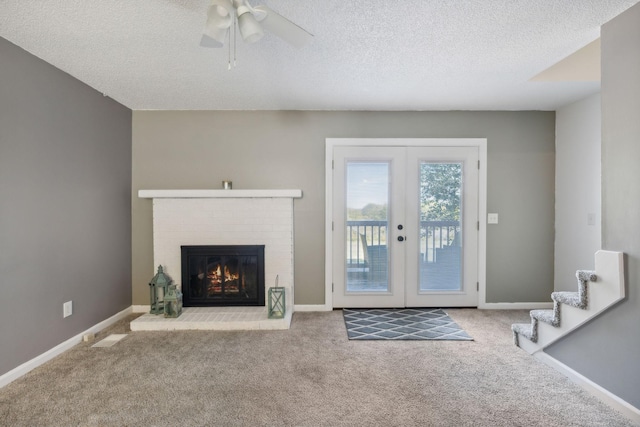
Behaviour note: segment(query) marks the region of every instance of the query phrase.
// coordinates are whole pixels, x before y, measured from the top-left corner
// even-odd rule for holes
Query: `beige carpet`
[[[130,333],[113,347],[92,348],[90,343],[83,343],[0,390],[0,425],[10,426],[421,426],[629,426],[633,424],[563,377],[513,345],[510,325],[528,318],[528,311],[482,311],[470,309],[446,310],[454,321],[474,337],[474,341],[348,341],[341,312],[319,313],[296,313],[289,331],[213,332],[201,331],[153,332],[128,332],[128,319],[101,333],[98,340],[112,333]]]

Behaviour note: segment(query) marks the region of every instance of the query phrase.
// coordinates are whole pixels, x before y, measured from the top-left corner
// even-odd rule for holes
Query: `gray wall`
[[[0,37],[0,289],[2,304],[0,317],[0,375],[37,356],[131,305],[130,187],[131,175],[131,111]],[[63,302],[73,300],[73,315],[63,320]]]
[[[222,179],[232,179],[234,188],[301,188],[304,197],[295,201],[295,304],[324,304],[324,251],[325,137],[484,137],[488,139],[488,210],[500,213],[500,224],[488,227],[487,247],[487,302],[548,302],[553,289],[555,137],[555,112],[545,112],[217,112],[135,111],[133,115],[133,219],[133,304],[148,304],[148,282],[154,274],[152,239],[152,204],[150,200],[137,198],[138,189],[220,188]]]
[[[575,272],[579,269],[595,269],[595,252],[601,248],[601,98],[599,93],[572,104],[561,108],[556,113],[556,161],[555,272],[554,287],[555,291],[577,291]],[[588,224],[588,214],[594,214],[593,225]]]
[[[547,350],[549,354],[640,409],[640,365],[637,358],[640,353],[640,334],[637,329],[640,324],[640,166],[640,69],[640,4],[637,4],[602,27],[601,36],[602,48],[602,240],[604,249],[625,252],[626,278],[628,296],[626,300]]]

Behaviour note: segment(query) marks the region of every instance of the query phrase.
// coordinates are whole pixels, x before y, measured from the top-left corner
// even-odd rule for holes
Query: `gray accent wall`
[[[640,31],[640,4],[637,4],[603,26],[601,31],[602,75],[602,236],[603,249],[625,252],[625,278],[627,286],[627,299],[567,337],[546,350],[550,355],[636,407],[640,409],[640,365],[637,358],[640,353],[640,263]]]
[[[450,137],[488,138],[488,212],[499,212],[501,223],[487,227],[487,302],[549,302],[553,290],[554,230],[555,112],[331,112],[285,111],[252,112],[134,111],[133,116],[133,179],[132,183],[133,271],[133,304],[148,304],[148,283],[154,273],[152,241],[152,201],[136,197],[139,189],[220,189],[222,180],[233,180],[233,189],[300,188],[304,196],[294,202],[295,228],[295,304],[324,304],[325,284],[324,272],[325,138],[383,138]]]
[[[73,337],[131,305],[131,111],[100,93],[0,37],[0,295],[1,301],[0,317],[0,376]],[[63,304],[73,300],[73,315],[63,319]]]

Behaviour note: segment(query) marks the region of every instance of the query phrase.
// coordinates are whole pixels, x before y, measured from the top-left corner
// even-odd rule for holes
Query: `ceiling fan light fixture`
[[[231,64],[231,52],[233,47],[235,65],[235,58],[237,35],[238,30],[243,40],[247,43],[254,43],[260,40],[264,35],[265,31],[269,31],[295,47],[301,47],[313,40],[313,35],[296,24],[280,15],[264,5],[252,7],[248,0],[209,0],[210,6],[207,13],[207,19],[200,43],[200,47],[213,48],[220,48],[229,45],[229,64]]]
[[[228,31],[232,23],[233,17],[233,6],[229,0],[212,0],[211,4],[208,10],[207,20],[203,34],[218,42],[223,44],[226,39]]]
[[[211,0],[211,6],[209,10],[211,13],[211,9],[215,9],[218,15],[224,17],[229,16],[230,20],[234,9],[233,3],[229,0]]]
[[[207,17],[206,28],[229,28],[231,25],[233,17],[232,14],[233,9],[226,9],[225,2],[228,0],[214,0],[212,5],[208,9]],[[230,7],[230,3],[227,5]]]
[[[246,6],[241,6],[237,8],[238,24],[242,38],[248,43],[253,43],[258,41],[264,36],[264,32],[261,26],[250,11]]]

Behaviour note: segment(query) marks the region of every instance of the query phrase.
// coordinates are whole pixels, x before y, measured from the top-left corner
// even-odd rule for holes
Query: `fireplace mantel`
[[[302,190],[298,189],[251,189],[229,190],[215,190],[193,189],[175,190],[166,189],[162,190],[138,190],[138,198],[148,198],[152,199],[157,198],[302,198]]]

